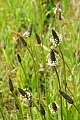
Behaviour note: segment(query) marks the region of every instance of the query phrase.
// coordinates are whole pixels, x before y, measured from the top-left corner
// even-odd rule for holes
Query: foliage
[[[80,118],[80,83],[79,85],[80,79],[80,47],[79,49],[80,44],[79,39],[80,35],[79,30],[80,23],[79,8],[79,1],[74,11],[71,1],[63,0],[59,3],[55,0],[20,0],[22,1],[14,0],[6,0],[4,1],[0,0],[0,65],[1,69],[0,74],[0,120],[27,120],[25,119],[32,120],[67,120],[79,120]],[[62,42],[60,39],[60,33],[62,37]]]

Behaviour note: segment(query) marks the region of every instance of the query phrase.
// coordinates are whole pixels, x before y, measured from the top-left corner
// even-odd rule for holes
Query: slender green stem
[[[59,77],[56,67],[54,67],[58,80],[59,88],[61,91],[61,87]]]
[[[3,120],[5,120],[2,110],[1,106],[0,108],[0,112],[2,116]]]
[[[73,104],[78,113],[80,114],[80,110],[77,108],[75,104]]]
[[[27,45],[27,49],[31,56],[33,60],[33,66],[35,75],[36,81],[37,91],[39,94],[39,88],[37,76],[36,71],[36,67],[37,69],[36,63],[34,59],[33,55],[28,46]]]
[[[17,97],[14,92],[13,90],[12,94],[15,100],[15,101],[17,104],[19,108],[19,112],[22,119],[23,120],[24,120],[24,119],[22,111],[21,105]]]
[[[74,80],[74,77],[71,70],[70,69],[70,68],[66,62],[64,61],[66,66],[68,69],[71,75],[73,80]],[[68,91],[69,91],[75,100],[77,102],[73,94],[70,90],[68,86],[67,87]],[[61,59],[63,58],[59,55]]]
[[[33,120],[32,109],[30,107],[30,110],[31,120]]]
[[[74,77],[67,63],[66,62],[65,60],[64,62],[69,71],[71,75],[73,80],[74,80]],[[59,55],[61,59],[63,58]]]
[[[43,45],[43,40],[42,43],[40,45],[42,52],[43,62],[44,68],[45,74],[44,72],[45,84],[45,96],[47,100],[47,74],[46,70],[46,66],[45,62],[46,64],[45,58],[44,47],[46,48],[48,48]]]
[[[36,64],[32,53],[28,47],[27,45],[27,49],[31,56],[33,60],[34,68],[35,76],[36,78]]]
[[[68,91],[70,92],[74,99],[76,103],[77,103],[77,102],[73,94],[70,90],[68,86],[67,87]]]
[[[66,86],[67,88],[66,81],[66,75],[65,64],[64,57],[60,47],[59,45],[59,49],[62,57],[63,63],[63,71],[64,79],[65,91],[66,93]],[[67,108],[68,106],[66,101],[66,111],[67,117],[68,119],[68,113]]]
[[[11,62],[8,57],[5,50],[3,48],[3,52],[5,57],[8,64],[8,67],[11,68],[12,68]]]
[[[46,117],[44,115],[44,120],[46,120]]]
[[[59,77],[56,67],[54,67],[58,80],[59,88],[61,90],[60,80]],[[60,96],[61,108],[61,120],[63,120],[62,109],[62,97]]]
[[[63,62],[63,69],[64,77],[65,89],[65,93],[66,91],[66,77],[65,64],[64,57],[60,47],[59,48],[62,58]]]
[[[27,81],[27,77],[24,69],[22,65],[22,63],[20,63],[22,69],[26,79],[27,83],[28,90],[29,88],[28,82],[30,81]]]
[[[58,120],[58,114],[57,112],[56,119]]]
[[[22,63],[20,63],[22,69],[26,79],[27,79],[27,77],[24,69],[22,65]]]

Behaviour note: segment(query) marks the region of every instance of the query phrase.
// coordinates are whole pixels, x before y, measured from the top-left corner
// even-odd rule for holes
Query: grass
[[[53,13],[53,9],[57,4],[56,0],[52,1],[38,0],[27,1],[23,0],[20,2],[17,0],[12,1],[8,0],[4,1],[0,0],[0,42],[1,46],[0,47],[0,68],[1,66],[0,75],[0,120],[43,120],[80,120],[80,83],[79,85],[80,79],[80,47],[79,49],[80,44],[79,40],[80,32],[79,34],[80,28],[80,23],[79,12],[80,2],[78,1],[75,11],[73,8],[71,1],[66,2],[66,0],[61,1],[62,5],[61,10],[62,8],[62,13],[63,19],[61,20],[58,19],[58,16]],[[47,63],[46,58],[50,51],[50,49],[54,49],[58,52],[59,56],[58,65],[54,66],[48,66]],[[23,46],[18,38],[21,34],[21,28],[27,29],[31,22],[33,24],[31,37],[27,38],[23,37],[27,44],[27,46]],[[58,36],[58,33],[62,35],[62,42],[56,47],[50,43],[50,39],[52,35],[52,29],[54,29]],[[65,97],[67,93],[70,97],[74,102],[70,104],[61,94],[60,96],[59,90],[65,91]],[[55,113],[50,112],[49,106],[52,106],[52,102],[54,102],[59,106],[57,109],[53,107],[51,110]],[[12,83],[14,90],[10,92],[9,85],[9,78],[11,78]],[[38,45],[36,38],[36,34],[38,34],[42,43]],[[3,39],[6,45],[6,48],[2,48],[2,41]],[[23,90],[23,94],[22,95],[17,88],[21,88]],[[18,61],[17,54],[19,54],[22,62]],[[27,89],[27,92],[24,91],[25,88]],[[42,106],[44,107],[40,107],[40,103]],[[32,97],[28,96],[31,94]],[[45,110],[45,115],[43,114]],[[27,96],[27,99],[24,97]],[[51,56],[54,57],[56,56]]]

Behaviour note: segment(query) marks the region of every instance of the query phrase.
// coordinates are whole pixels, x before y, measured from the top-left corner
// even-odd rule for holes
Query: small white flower
[[[53,35],[50,39],[50,42],[53,43],[53,44],[55,47],[61,43],[62,39],[62,35],[60,34],[58,34],[59,40],[59,41],[55,38],[54,40]]]
[[[54,14],[58,14],[56,13],[61,12],[61,9],[58,7],[54,7],[53,10]]]
[[[27,31],[23,33],[23,37],[29,38],[30,37],[30,33]]]
[[[61,3],[59,1],[57,5],[56,6],[56,7],[53,8],[53,12],[56,16],[57,14],[58,19],[61,20],[63,19],[62,12],[61,7],[62,9]]]
[[[55,60],[57,61],[52,61],[50,58],[50,52],[47,56],[47,63],[48,61],[47,65],[52,66],[50,67],[55,66],[58,64],[58,59]]]
[[[59,107],[56,102],[51,102],[53,103],[50,103],[48,107],[51,113],[51,114],[55,115],[56,114]]]

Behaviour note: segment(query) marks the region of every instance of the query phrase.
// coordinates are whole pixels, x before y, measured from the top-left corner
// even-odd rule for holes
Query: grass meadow
[[[0,0],[0,120],[80,120],[80,1],[70,0],[71,1],[63,0],[59,1],[59,0],[5,0]]]

